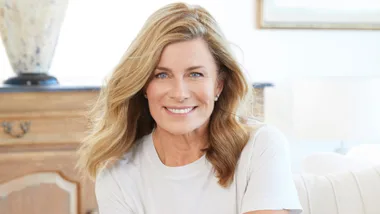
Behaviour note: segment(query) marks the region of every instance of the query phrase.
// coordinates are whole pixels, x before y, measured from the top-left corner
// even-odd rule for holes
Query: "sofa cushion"
[[[298,192],[301,203],[303,207],[303,214],[380,214],[380,165],[375,167],[371,167],[343,172],[332,173],[324,176],[307,174],[294,175],[294,179]]]

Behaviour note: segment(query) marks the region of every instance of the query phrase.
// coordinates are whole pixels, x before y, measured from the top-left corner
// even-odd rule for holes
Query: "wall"
[[[212,12],[221,25],[223,30],[233,46],[239,61],[254,81],[277,81],[296,76],[379,76],[380,70],[380,63],[377,62],[380,57],[380,31],[347,31],[305,30],[255,30],[255,0],[241,0],[237,1],[219,0],[187,0],[186,2],[199,3]],[[78,0],[71,1],[59,40],[52,66],[51,72],[62,79],[69,80],[74,76],[85,76],[90,81],[100,81],[105,74],[111,71],[113,67],[136,34],[147,17],[156,9],[174,0],[147,0],[135,1],[132,5],[128,1],[110,0],[105,4],[101,1]],[[0,48],[0,80],[10,75],[10,69],[1,43]]]

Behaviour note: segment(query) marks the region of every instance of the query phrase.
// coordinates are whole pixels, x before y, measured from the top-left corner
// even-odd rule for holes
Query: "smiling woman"
[[[104,88],[93,111],[93,131],[84,141],[79,151],[80,159],[79,166],[91,176],[96,178],[96,195],[101,214],[122,214],[142,213],[149,214],[200,213],[237,214],[250,212],[274,214],[279,213],[300,213],[301,209],[292,177],[285,137],[276,129],[266,125],[249,126],[243,123],[248,116],[239,111],[250,90],[242,72],[227,46],[226,40],[213,17],[202,7],[179,3],[168,5],[158,10],[146,21],[145,25],[127,51]]]

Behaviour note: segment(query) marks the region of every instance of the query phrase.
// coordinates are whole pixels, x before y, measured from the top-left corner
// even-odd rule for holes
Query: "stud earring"
[[[214,99],[214,101],[218,101],[219,95],[216,95]]]
[[[144,97],[147,98],[147,94],[145,93],[144,92]]]

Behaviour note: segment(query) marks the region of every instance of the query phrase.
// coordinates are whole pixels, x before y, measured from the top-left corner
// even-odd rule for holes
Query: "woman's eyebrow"
[[[203,66],[191,66],[187,68],[186,71],[196,70],[197,69],[202,68],[206,68]],[[157,66],[156,68],[157,70],[161,70],[171,72],[173,71],[169,68],[161,66]]]
[[[156,70],[161,70],[165,71],[172,72],[172,70],[168,68],[160,66],[158,66],[157,65]]]
[[[189,67],[185,70],[187,71],[196,70],[196,69],[205,68],[204,66],[193,66]]]

